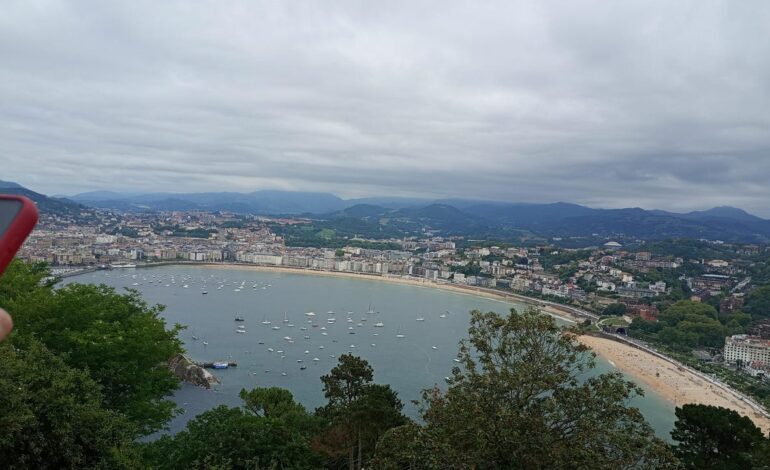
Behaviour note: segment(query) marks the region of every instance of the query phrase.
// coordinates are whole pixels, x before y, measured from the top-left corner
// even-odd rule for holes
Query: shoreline
[[[576,316],[545,301],[513,293],[497,291],[491,289],[469,286],[465,286],[416,278],[391,275],[368,274],[289,267],[240,264],[191,262],[192,263],[176,262],[140,266],[146,268],[177,265],[182,266],[200,266],[218,269],[233,269],[251,271],[335,277],[393,283],[418,287],[439,289],[461,294],[485,298],[510,303],[517,303],[539,308],[545,313],[570,323],[574,323],[579,320]]]
[[[674,360],[659,353],[654,353],[628,343],[606,336],[583,335],[577,339],[583,344],[591,348],[597,355],[608,361],[613,368],[630,376],[642,386],[655,392],[669,402],[676,406],[687,404],[699,404],[726,407],[750,418],[766,435],[770,430],[770,417],[757,411],[754,405],[749,403],[742,394],[680,364]]]
[[[745,396],[724,384],[718,383],[698,372],[694,371],[666,356],[620,340],[604,336],[582,335],[577,340],[592,349],[597,355],[608,361],[613,368],[627,375],[642,386],[654,392],[673,405],[678,406],[689,403],[719,406],[731,409],[750,418],[766,434],[770,429],[770,414],[758,412]],[[452,284],[421,279],[386,275],[354,273],[290,267],[254,265],[231,263],[164,262],[155,264],[137,266],[143,268],[166,266],[200,266],[209,268],[335,277],[383,282],[437,289],[510,303],[518,303],[539,308],[545,313],[570,323],[577,323],[581,318],[574,314],[578,310],[550,302],[517,294],[500,292],[490,289]]]

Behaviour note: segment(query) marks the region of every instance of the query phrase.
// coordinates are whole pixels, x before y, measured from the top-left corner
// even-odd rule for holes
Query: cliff
[[[173,374],[181,380],[195,385],[210,388],[211,385],[219,383],[218,379],[208,371],[185,356],[180,354],[169,360],[169,368]]]

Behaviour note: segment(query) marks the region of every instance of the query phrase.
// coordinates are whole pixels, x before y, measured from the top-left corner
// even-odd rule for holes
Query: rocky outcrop
[[[172,373],[181,380],[201,387],[209,388],[213,385],[219,383],[218,379],[212,374],[202,367],[183,355],[180,354],[170,359],[168,365]]]

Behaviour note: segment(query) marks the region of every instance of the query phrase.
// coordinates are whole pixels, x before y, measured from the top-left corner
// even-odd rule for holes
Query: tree
[[[588,373],[595,365],[594,354],[578,343],[574,334],[557,326],[552,318],[531,309],[520,315],[513,308],[506,318],[495,313],[472,312],[468,339],[461,342],[459,354],[460,365],[454,368],[447,391],[436,389],[423,391],[422,426],[409,425],[391,430],[381,440],[374,463],[381,468],[663,468],[675,466],[676,461],[667,445],[657,438],[638,410],[627,406],[629,398],[643,393],[640,388],[617,373],[594,375]],[[429,460],[420,458],[427,452],[438,452]]]
[[[136,468],[140,466],[133,442],[134,426],[120,414],[103,407],[101,389],[85,372],[68,366],[35,339],[15,337],[0,344],[0,396],[4,402],[0,409],[0,468],[36,468],[43,469],[74,468]]]
[[[678,323],[688,318],[703,317],[718,320],[718,311],[712,306],[707,304],[686,300],[675,302],[663,311],[658,319],[663,323],[670,326],[674,326]]]
[[[687,404],[675,410],[677,420],[671,435],[678,443],[673,449],[685,467],[694,469],[709,468],[737,469],[758,467],[762,463],[767,464],[766,458],[770,449],[770,442],[748,417],[744,417],[732,410],[720,407],[692,404]]]
[[[625,314],[627,310],[626,304],[620,303],[613,303],[604,308],[601,315],[614,316],[621,316]]]
[[[749,313],[755,317],[760,318],[770,317],[770,286],[764,286],[752,290],[746,297],[746,304],[742,309]]]
[[[321,377],[324,387],[324,394],[328,401],[327,405],[318,409],[317,414],[327,420],[326,430],[318,440],[318,444],[331,458],[340,458],[346,455],[349,469],[361,469],[366,458],[372,453],[381,434],[392,427],[403,425],[407,420],[401,413],[403,405],[390,386],[373,384],[373,370],[366,360],[347,354],[339,357],[339,364],[332,369],[329,374]]]
[[[290,392],[277,388],[258,388],[248,392],[243,389],[240,394],[245,406],[238,408],[231,408],[223,405],[203,413],[187,424],[186,429],[173,436],[165,436],[154,442],[143,445],[142,452],[147,464],[155,468],[185,469],[192,468],[264,468],[271,469],[294,468],[319,468],[322,463],[321,456],[311,448],[311,439],[317,429],[316,420],[299,404],[295,402]]]
[[[105,405],[124,414],[137,424],[138,433],[146,434],[161,428],[173,414],[176,405],[165,398],[178,387],[178,381],[166,367],[167,360],[182,351],[178,333],[181,327],[177,325],[169,330],[160,316],[163,306],[149,307],[135,290],[120,295],[112,288],[105,286],[70,284],[56,290],[43,281],[48,271],[43,267],[14,262],[0,280],[0,304],[14,315],[15,336],[35,336],[52,352],[58,355],[70,366],[87,371],[93,379],[101,385]]]

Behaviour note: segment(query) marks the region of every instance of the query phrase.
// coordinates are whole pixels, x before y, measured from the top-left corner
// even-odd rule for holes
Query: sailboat
[[[372,314],[376,313],[373,308],[372,304],[370,303],[368,307],[368,309],[366,313],[371,314]]]
[[[284,313],[284,317],[283,321],[284,323],[288,323],[289,321],[286,310]]]
[[[243,316],[242,315],[238,315],[236,314],[234,321],[238,322],[242,322],[245,321]]]
[[[406,336],[400,332],[400,326],[397,330],[396,338],[403,338]]]
[[[375,327],[384,327],[384,323],[380,321],[380,322],[375,323],[374,326]]]
[[[261,323],[265,325],[267,325],[271,324],[271,322],[265,318],[267,317],[265,316],[263,316],[263,319]]]

